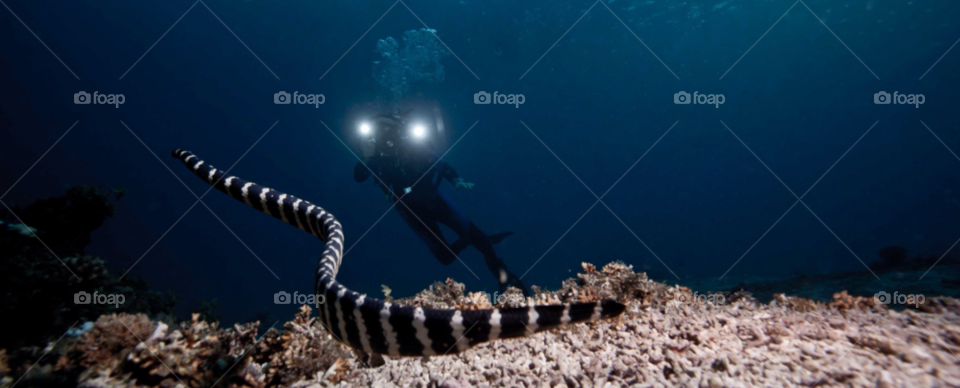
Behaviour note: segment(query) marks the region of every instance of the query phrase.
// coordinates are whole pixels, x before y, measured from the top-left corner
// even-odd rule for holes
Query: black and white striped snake
[[[317,306],[321,323],[338,341],[364,353],[397,356],[428,356],[460,353],[479,343],[498,339],[524,336],[569,324],[615,317],[624,311],[625,306],[609,299],[591,303],[579,303],[559,305],[531,305],[526,307],[479,310],[441,310],[391,304],[347,289],[335,280],[343,255],[344,237],[341,225],[334,216],[318,206],[290,195],[226,174],[201,160],[189,151],[176,150],[172,153],[198,176],[217,189],[250,206],[311,234],[326,243],[318,265],[315,285],[316,293],[324,296],[324,303]]]

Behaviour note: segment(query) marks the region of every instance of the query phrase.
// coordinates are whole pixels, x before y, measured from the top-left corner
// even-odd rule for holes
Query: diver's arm
[[[359,162],[355,165],[354,172],[354,178],[356,182],[364,182],[370,176],[370,172],[366,166],[362,162],[358,161]]]
[[[441,175],[447,180],[452,183],[456,183],[457,180],[462,180],[457,173],[450,164],[445,161],[442,161]]]
[[[441,173],[443,177],[453,184],[457,190],[464,189],[472,190],[475,184],[468,182],[464,181],[463,178],[460,178],[457,173],[450,164],[444,161],[443,166]]]

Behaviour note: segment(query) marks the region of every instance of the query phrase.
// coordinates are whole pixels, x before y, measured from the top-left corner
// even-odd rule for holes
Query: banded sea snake
[[[311,234],[325,242],[325,248],[319,261],[315,284],[316,293],[324,295],[324,303],[317,306],[321,323],[339,342],[364,353],[394,356],[428,356],[460,353],[479,343],[498,339],[524,336],[569,324],[616,317],[624,311],[624,305],[609,299],[596,302],[555,305],[532,305],[525,307],[478,310],[441,310],[390,304],[347,289],[335,280],[343,255],[344,237],[341,225],[332,214],[309,202],[233,176],[228,176],[188,151],[176,150],[172,155],[178,158],[192,171],[206,182],[235,199]]]

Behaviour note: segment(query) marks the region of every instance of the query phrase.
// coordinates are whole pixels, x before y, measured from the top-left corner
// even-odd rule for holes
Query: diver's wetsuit
[[[395,207],[405,221],[428,247],[434,256],[444,265],[449,265],[455,260],[460,251],[471,244],[482,253],[489,269],[497,279],[502,293],[508,285],[519,287],[525,295],[529,293],[518,277],[512,274],[493,249],[493,243],[505,236],[505,234],[492,239],[474,225],[447,195],[438,189],[444,179],[455,185],[459,178],[455,170],[445,161],[439,158],[432,150],[421,148],[387,156],[377,155],[370,158],[365,165],[359,161],[354,170],[355,181],[362,182],[369,178],[371,169],[380,179],[376,183],[396,203],[402,196],[402,203],[397,203]],[[457,233],[460,239],[452,245],[448,245],[438,224],[445,225]]]

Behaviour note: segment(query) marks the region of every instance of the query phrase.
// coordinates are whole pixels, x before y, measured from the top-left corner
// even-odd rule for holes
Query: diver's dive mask
[[[392,156],[397,154],[401,143],[409,140],[424,141],[428,136],[428,130],[425,124],[413,122],[405,115],[410,111],[402,113],[384,114],[374,115],[369,119],[358,124],[358,129],[361,139],[360,147],[364,154],[368,157],[374,154],[382,156]]]

